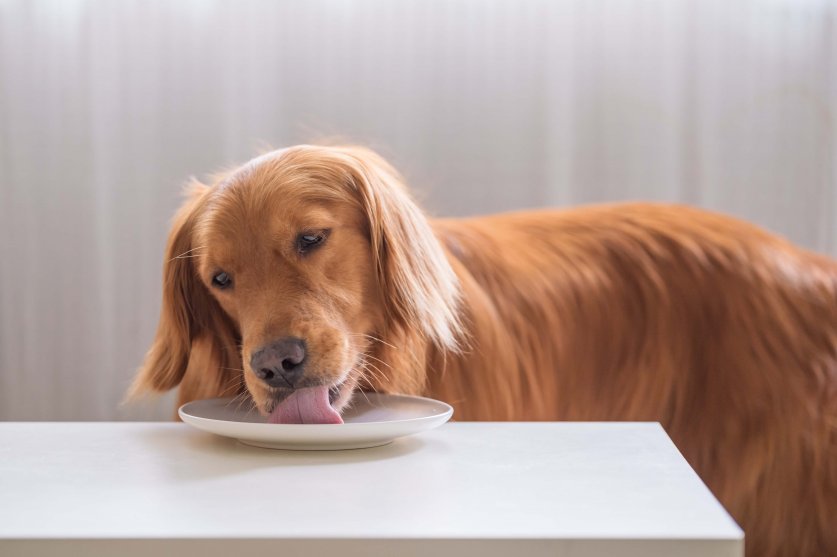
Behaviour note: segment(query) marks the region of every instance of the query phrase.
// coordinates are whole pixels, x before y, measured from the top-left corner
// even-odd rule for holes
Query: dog
[[[362,147],[298,146],[265,154],[216,178],[210,187],[194,181],[173,225],[166,250],[161,315],[157,334],[131,389],[131,395],[179,387],[179,402],[237,394],[247,397],[269,421],[288,423],[338,423],[354,392],[362,390],[431,396],[451,403],[459,420],[510,420],[659,421],[692,466],[747,533],[747,555],[837,555],[837,313],[837,263],[733,218],[683,206],[638,203],[510,213],[476,218],[430,220],[415,203],[398,174],[382,157]]]

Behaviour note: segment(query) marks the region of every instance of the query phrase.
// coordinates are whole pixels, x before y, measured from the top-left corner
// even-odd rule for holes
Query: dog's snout
[[[297,382],[303,375],[306,352],[305,347],[305,342],[301,339],[293,337],[286,337],[265,346],[252,354],[250,364],[256,376],[271,387],[288,387],[293,388]]]

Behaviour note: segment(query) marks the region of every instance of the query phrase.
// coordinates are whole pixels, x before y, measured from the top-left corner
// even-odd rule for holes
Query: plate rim
[[[394,420],[365,422],[358,422],[338,424],[276,424],[260,422],[235,421],[201,416],[189,413],[183,409],[190,405],[201,402],[231,399],[233,397],[216,397],[190,401],[178,407],[177,413],[181,420],[186,421],[184,415],[191,419],[222,424],[242,424],[248,427],[270,428],[275,430],[276,426],[315,428],[323,430],[337,428],[341,430],[354,430],[377,427],[381,425],[416,424],[421,422],[438,420],[444,417],[446,422],[450,420],[454,412],[453,407],[446,402],[424,396],[368,392],[376,396],[394,397],[433,403],[443,407],[444,411],[427,416]]]

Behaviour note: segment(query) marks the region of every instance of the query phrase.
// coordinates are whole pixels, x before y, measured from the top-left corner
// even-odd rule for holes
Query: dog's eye
[[[323,244],[327,237],[330,230],[320,230],[322,231],[310,232],[306,232],[299,235],[296,242],[298,251],[302,254],[308,253],[309,252]]]
[[[212,281],[212,285],[220,289],[225,289],[231,286],[232,281],[230,276],[225,272],[220,272],[213,276]]]

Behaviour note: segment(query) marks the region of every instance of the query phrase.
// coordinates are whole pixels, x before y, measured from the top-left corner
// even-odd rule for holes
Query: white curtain
[[[677,201],[720,210],[748,219],[811,249],[837,255],[837,167],[835,163],[835,110],[837,106],[837,43],[833,2],[806,0],[646,0],[521,0],[109,1],[2,1],[0,10],[0,420],[167,419],[173,414],[172,400],[124,408],[117,405],[154,333],[159,308],[162,249],[183,181],[247,159],[264,147],[340,138],[377,147],[403,171],[431,213],[462,215],[530,207],[632,199]]]

